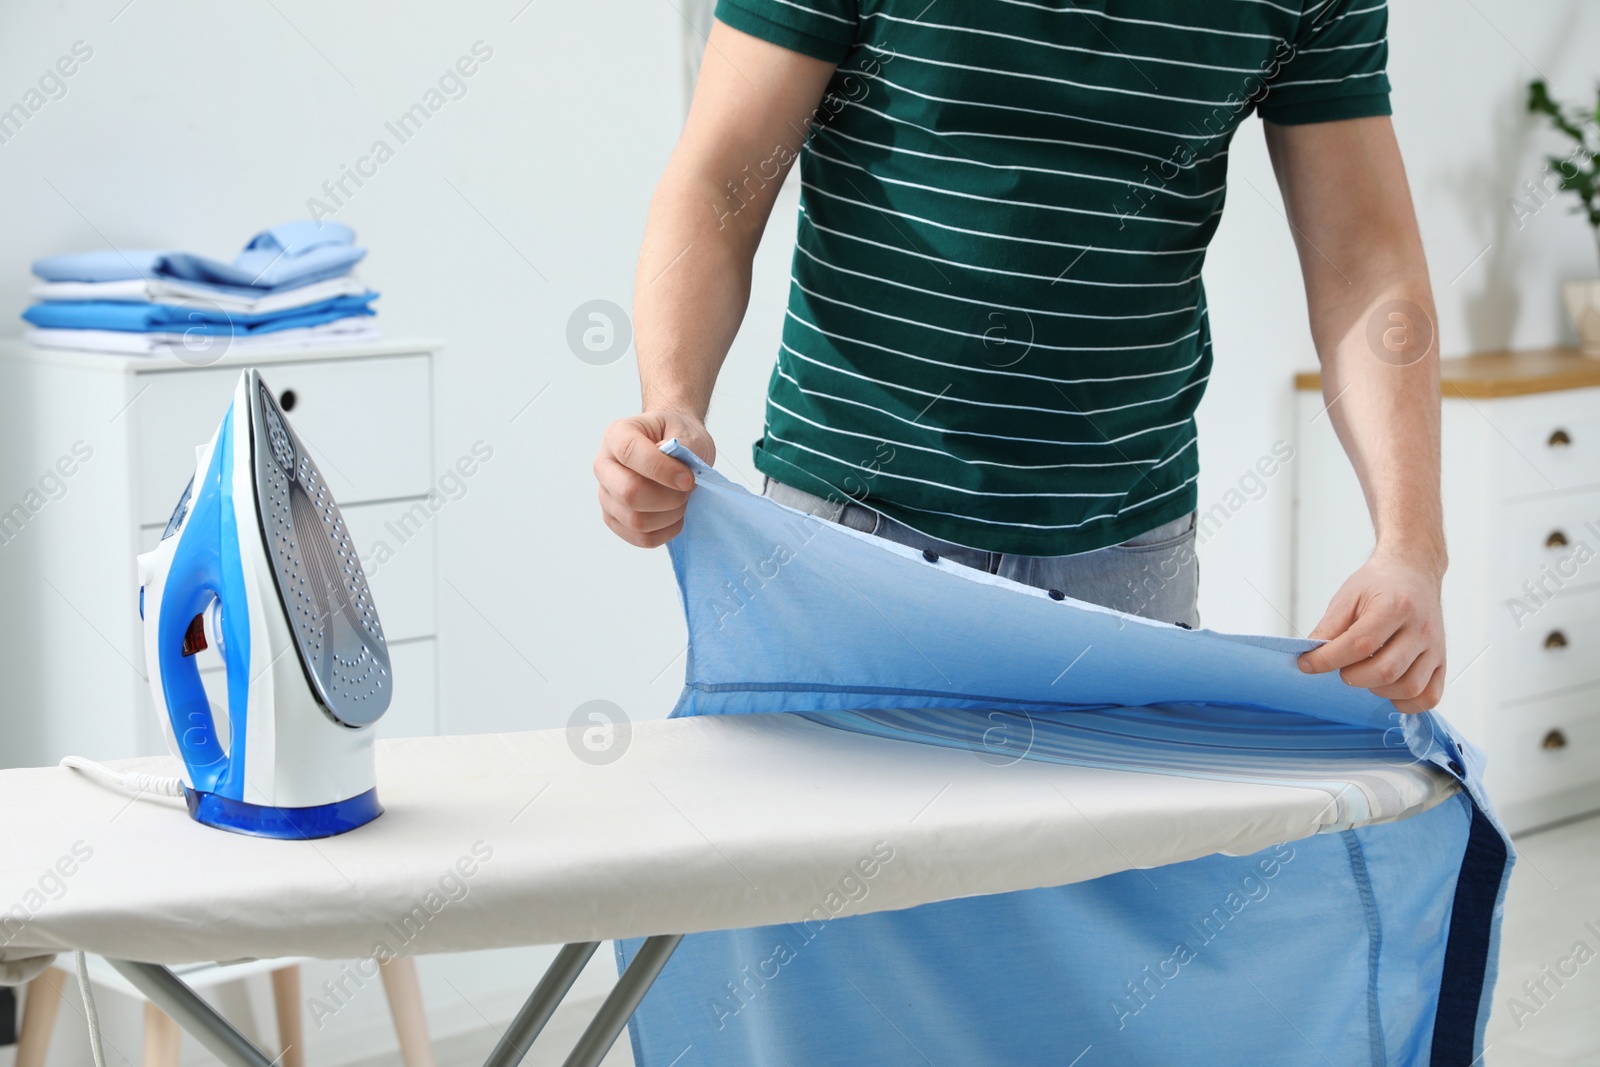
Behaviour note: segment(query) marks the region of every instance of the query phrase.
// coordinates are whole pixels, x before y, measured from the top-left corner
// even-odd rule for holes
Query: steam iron
[[[380,816],[373,757],[374,725],[390,704],[393,683],[389,653],[357,552],[328,486],[255,368],[243,372],[225,417],[209,443],[196,449],[197,464],[157,547],[137,558],[148,677],[169,745],[182,762],[184,793],[191,817],[208,826],[263,837],[306,839],[344,833]],[[227,703],[224,738],[202,683],[197,657],[205,648],[216,648],[225,664]]]

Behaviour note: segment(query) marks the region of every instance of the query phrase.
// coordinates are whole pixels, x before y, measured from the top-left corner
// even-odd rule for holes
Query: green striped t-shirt
[[[774,479],[826,497],[848,496],[931,536],[983,550],[1034,555],[1074,554],[1121,542],[1193,510],[1198,470],[1194,416],[1212,359],[1201,267],[1225,200],[1228,141],[1252,109],[1275,124],[1307,123],[1389,114],[1385,0],[719,0],[715,15],[737,30],[838,65],[799,160],[802,203],[783,340],[770,383],[764,435],[755,447],[755,465]]]

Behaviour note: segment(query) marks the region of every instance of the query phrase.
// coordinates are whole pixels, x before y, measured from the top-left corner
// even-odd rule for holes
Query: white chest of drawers
[[[436,732],[435,532],[427,502],[434,488],[432,368],[437,342],[384,342],[367,345],[227,355],[202,367],[171,358],[35,350],[13,342],[0,347],[0,602],[5,612],[0,657],[7,695],[0,717],[0,765],[50,764],[69,752],[103,759],[165,751],[146,681],[133,556],[156,543],[194,467],[194,450],[216,430],[242,369],[256,365],[319,463],[364,558],[380,540],[394,549],[368,576],[390,647],[396,678],[395,698],[379,727],[380,737]],[[210,691],[221,676],[202,667]]]
[[[1487,753],[1486,783],[1491,799],[1514,832],[1600,808],[1600,361],[1585,359],[1571,349],[1518,353],[1492,353],[1443,361],[1443,502],[1451,563],[1443,591],[1450,679],[1440,712]],[[1302,634],[1316,625],[1336,589],[1365,559],[1374,541],[1360,489],[1325,414],[1316,374],[1297,378],[1297,456],[1293,625]]]

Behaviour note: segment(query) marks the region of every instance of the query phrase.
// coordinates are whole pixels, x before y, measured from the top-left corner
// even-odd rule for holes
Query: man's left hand
[[[1445,646],[1440,594],[1441,580],[1433,568],[1376,554],[1337,591],[1325,614],[1309,636],[1329,642],[1300,656],[1299,669],[1310,674],[1338,670],[1345,684],[1369,689],[1392,702],[1401,713],[1417,713],[1433,709],[1441,699],[1445,683]]]

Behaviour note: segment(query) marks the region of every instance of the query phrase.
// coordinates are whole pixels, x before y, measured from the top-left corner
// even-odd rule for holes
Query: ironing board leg
[[[273,1067],[273,1061],[167,968],[158,965],[109,959],[108,963],[154,1003],[229,1067]]]
[[[598,947],[598,942],[571,943],[563,947],[502,1036],[483,1067],[517,1067],[521,1062]]]
[[[682,939],[682,934],[649,936],[619,979],[565,1062],[564,1067],[598,1067]]]

